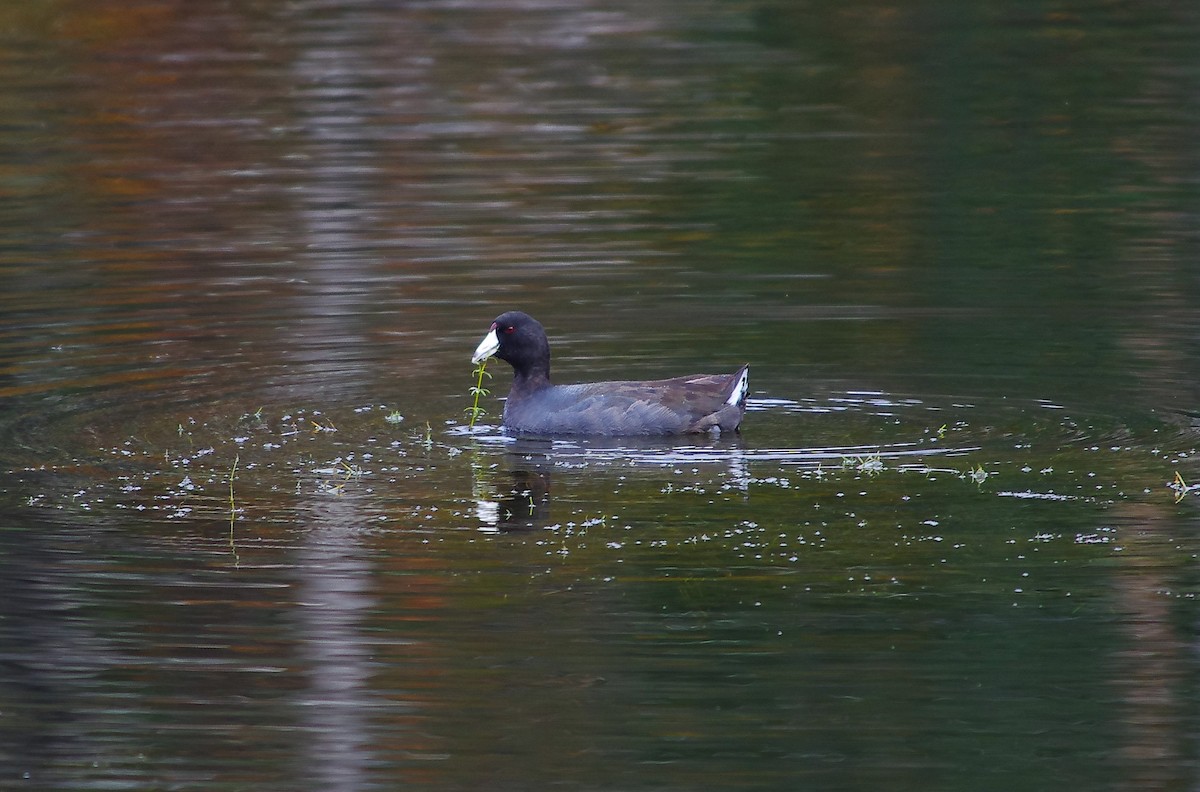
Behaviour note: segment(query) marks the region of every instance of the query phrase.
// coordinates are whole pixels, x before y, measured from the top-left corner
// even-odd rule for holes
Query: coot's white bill
[[[472,363],[477,364],[490,357],[499,349],[500,343],[495,325],[493,325],[490,331],[479,344],[472,357]]]

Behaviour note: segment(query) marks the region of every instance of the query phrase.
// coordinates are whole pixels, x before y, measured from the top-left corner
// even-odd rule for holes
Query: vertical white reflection
[[[354,534],[354,507],[342,499],[331,499],[322,504],[312,531],[298,553],[299,597],[296,617],[300,642],[299,652],[309,683],[307,691],[297,697],[302,726],[311,741],[307,753],[315,788],[332,792],[351,792],[367,786],[366,771],[372,760],[369,714],[372,708],[369,692],[371,651],[363,635],[363,619],[375,602],[369,591],[370,567]]]
[[[363,252],[370,249],[363,218],[377,199],[374,193],[376,151],[368,144],[372,91],[363,89],[364,74],[387,74],[386,64],[373,63],[382,50],[370,44],[379,20],[368,8],[353,3],[342,7],[322,2],[307,10],[316,12],[304,26],[291,67],[296,87],[297,161],[307,163],[292,174],[297,181],[290,208],[301,253],[294,265],[306,286],[288,312],[300,320],[288,329],[287,353],[298,381],[354,387],[373,380],[363,350],[369,347],[362,316],[369,310],[363,285],[375,282],[376,262]],[[368,769],[374,764],[372,736],[371,650],[363,634],[363,623],[374,601],[369,591],[372,569],[354,527],[364,523],[353,500],[328,495],[312,502],[314,520],[299,553],[300,598],[297,613],[300,654],[306,668],[309,689],[296,698],[309,742],[304,754],[313,788],[333,792],[354,792],[369,787]]]

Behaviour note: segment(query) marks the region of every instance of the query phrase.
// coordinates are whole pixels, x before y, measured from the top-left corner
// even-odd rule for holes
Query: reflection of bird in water
[[[480,520],[493,529],[499,531],[534,528],[543,525],[549,514],[549,494],[550,478],[548,472],[518,469],[510,472],[511,482],[504,492],[496,500],[476,499],[476,510]]]

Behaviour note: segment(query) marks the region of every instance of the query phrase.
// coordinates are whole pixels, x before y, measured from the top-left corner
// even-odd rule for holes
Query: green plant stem
[[[234,557],[236,567],[238,564],[238,556],[234,540],[234,527],[236,519],[236,508],[234,484],[236,473],[240,459],[240,454],[237,454],[229,474],[229,496],[230,512],[229,535],[229,542],[231,551]]]
[[[476,383],[471,389],[473,396],[473,404],[467,411],[469,414],[469,427],[474,428],[476,422],[479,417],[485,414],[485,410],[479,406],[479,401],[482,396],[486,395],[490,392],[483,387],[483,379],[485,375],[490,379],[491,374],[486,374],[486,366],[487,360],[485,359],[479,363],[475,370],[476,378]]]

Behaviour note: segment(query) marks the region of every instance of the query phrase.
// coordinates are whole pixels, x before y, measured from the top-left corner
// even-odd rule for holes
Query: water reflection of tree
[[[1118,338],[1132,361],[1137,403],[1142,409],[1163,415],[1178,434],[1163,438],[1163,452],[1171,453],[1195,442],[1200,377],[1193,345],[1186,338],[1196,326],[1196,306],[1200,303],[1195,268],[1197,245],[1195,214],[1180,209],[1194,204],[1195,188],[1180,180],[1180,174],[1195,173],[1200,161],[1194,129],[1200,113],[1195,96],[1195,80],[1180,79],[1200,67],[1194,46],[1166,35],[1163,46],[1125,81],[1130,90],[1124,101],[1141,109],[1123,128],[1124,134],[1109,141],[1110,155],[1127,164],[1112,187],[1129,208],[1120,221],[1122,243],[1116,248],[1116,286],[1126,292],[1137,309],[1136,320],[1120,321]],[[1123,787],[1132,790],[1176,789],[1197,784],[1194,764],[1196,719],[1195,692],[1200,674],[1196,659],[1194,608],[1197,522],[1191,502],[1174,508],[1160,481],[1147,481],[1155,499],[1145,503],[1122,501],[1116,505],[1126,548],[1114,584],[1127,646],[1117,653],[1113,684],[1121,697],[1125,739],[1119,758],[1124,768]],[[1152,4],[1148,11],[1165,30],[1196,25],[1195,8],[1185,5]],[[1182,111],[1193,120],[1182,125],[1173,119]],[[1188,480],[1198,476],[1193,467]]]

